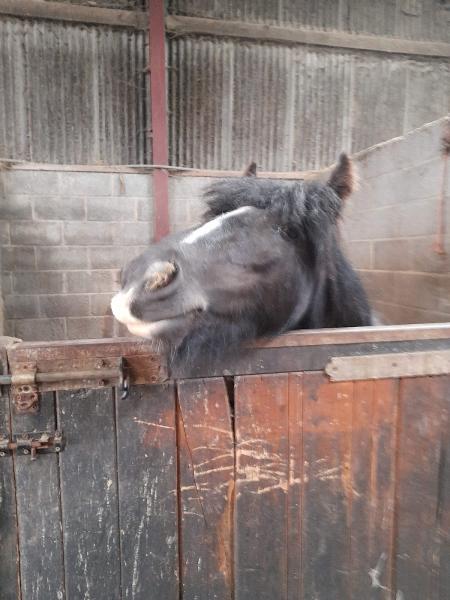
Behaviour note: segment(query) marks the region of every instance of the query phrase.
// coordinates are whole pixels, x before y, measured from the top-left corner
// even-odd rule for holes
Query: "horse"
[[[288,182],[257,178],[253,162],[246,170],[243,177],[224,179],[213,184],[204,192],[207,207],[202,224],[186,231],[168,236],[150,247],[126,266],[121,273],[121,290],[112,298],[111,309],[116,319],[125,325],[132,334],[151,340],[166,354],[174,372],[180,366],[185,371],[200,360],[215,363],[256,338],[274,336],[290,330],[363,326],[374,324],[371,308],[359,277],[344,254],[340,242],[338,224],[346,198],[351,194],[354,186],[353,166],[349,157],[343,152],[326,182],[298,180]]]

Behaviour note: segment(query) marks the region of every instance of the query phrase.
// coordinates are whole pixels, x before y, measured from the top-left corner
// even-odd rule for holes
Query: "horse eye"
[[[158,265],[158,270],[152,274],[147,280],[144,286],[145,291],[149,292],[153,292],[166,287],[174,280],[177,274],[178,270],[176,264],[169,262]]]

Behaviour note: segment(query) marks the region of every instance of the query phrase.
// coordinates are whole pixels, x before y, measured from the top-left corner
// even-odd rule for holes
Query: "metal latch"
[[[14,453],[25,455],[30,455],[31,460],[35,460],[38,454],[58,453],[64,450],[65,442],[61,432],[57,431],[52,433],[46,432],[20,433],[16,434],[10,438],[0,435],[0,457],[8,456]]]
[[[129,393],[129,373],[124,359],[120,358],[114,366],[103,360],[97,360],[94,368],[82,368],[71,370],[63,370],[52,372],[38,372],[35,364],[29,363],[23,363],[15,367],[11,375],[0,375],[0,385],[11,385],[12,398],[17,413],[37,413],[39,409],[39,384],[56,384],[61,383],[61,389],[65,389],[64,382],[70,382],[73,389],[73,383],[79,382],[81,387],[103,387],[107,385],[118,385],[121,399],[126,399]]]

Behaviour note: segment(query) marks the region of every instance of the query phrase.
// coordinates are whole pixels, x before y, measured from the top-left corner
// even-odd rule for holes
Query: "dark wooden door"
[[[0,600],[27,600],[180,600],[448,600],[450,587],[450,375],[397,378],[363,381],[331,382],[322,371],[301,371],[200,378],[133,387],[129,398],[121,401],[114,388],[45,392],[38,415],[16,415],[6,395],[0,398],[0,434],[62,429],[66,442],[63,453],[40,455],[34,462],[26,455],[0,456]]]

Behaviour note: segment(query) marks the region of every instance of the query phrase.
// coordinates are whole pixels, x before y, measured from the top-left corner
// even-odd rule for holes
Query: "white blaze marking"
[[[228,219],[239,214],[252,211],[253,207],[249,206],[245,206],[219,216],[212,220],[204,224],[189,234],[189,235],[180,241],[183,243],[188,244],[192,244],[216,230],[222,227],[223,223]]]

